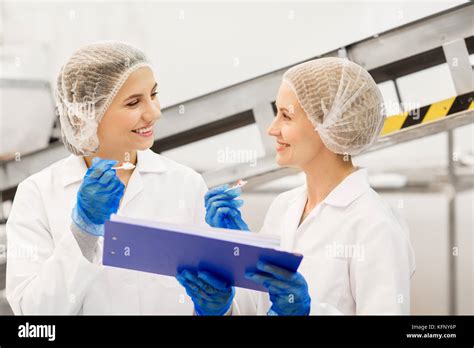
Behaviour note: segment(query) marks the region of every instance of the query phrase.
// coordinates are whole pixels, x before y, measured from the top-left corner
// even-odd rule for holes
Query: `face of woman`
[[[152,71],[148,66],[137,70],[130,75],[117,94],[99,124],[98,131],[99,144],[102,150],[109,150],[116,151],[121,148],[125,151],[142,150],[148,149],[152,146],[154,141],[153,132],[153,127],[158,118],[161,116],[160,104],[157,97],[157,85]]]
[[[269,135],[276,138],[277,163],[281,166],[300,168],[304,168],[306,164],[315,158],[321,150],[326,149],[320,138],[318,132],[314,130],[314,127],[307,117],[296,96],[292,90],[283,82],[279,89],[276,102],[278,112],[274,120],[267,131]]]

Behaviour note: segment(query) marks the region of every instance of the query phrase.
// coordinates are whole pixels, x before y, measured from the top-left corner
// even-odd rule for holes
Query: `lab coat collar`
[[[344,207],[348,205],[371,187],[368,180],[367,168],[358,168],[357,170],[349,175],[334,188],[323,201],[324,204],[340,207]],[[290,201],[290,205],[293,205],[299,201],[307,199],[307,186],[302,184],[296,191],[294,196]]]
[[[293,247],[294,241],[294,237],[299,224],[304,207],[307,199],[307,195],[306,184],[297,188],[294,195],[290,200],[283,221],[285,233],[281,237],[281,245],[280,245],[283,250],[291,251]]]
[[[363,168],[359,168],[354,172],[349,175],[331,191],[327,197],[323,201],[325,204],[330,205],[337,207],[346,207],[370,188],[368,177],[367,169]]]
[[[313,209],[300,226],[307,224],[314,217],[324,204],[339,207],[345,207],[361,195],[370,188],[368,181],[368,177],[367,170],[360,168],[348,176],[331,191],[328,195],[318,206]],[[281,246],[284,250],[293,250],[295,236],[307,198],[307,185],[302,185],[296,189],[294,194],[289,202],[284,221],[286,233],[282,235]]]
[[[83,156],[70,155],[64,162],[62,179],[62,183],[64,187],[76,182],[81,181],[88,169]],[[144,151],[137,151],[137,165],[135,172],[143,173],[150,172],[158,173],[166,171],[167,167],[160,155],[158,155],[149,149]]]

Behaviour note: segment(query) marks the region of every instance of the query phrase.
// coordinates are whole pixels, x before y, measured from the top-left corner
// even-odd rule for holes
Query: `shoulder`
[[[378,255],[383,255],[383,259],[394,259],[401,263],[403,259],[408,260],[408,267],[411,276],[415,269],[415,254],[410,239],[410,232],[407,224],[401,214],[396,207],[392,207],[378,194],[371,187],[354,202],[355,208],[350,215],[353,218],[348,220],[353,222],[352,227],[356,243],[366,246],[367,254]]]
[[[390,221],[397,220],[393,209],[376,191],[369,187],[365,192],[356,199],[350,207],[350,210],[359,212],[364,210],[367,214],[362,214],[359,216],[375,222],[384,221]]]
[[[404,219],[399,212],[395,208],[390,206],[377,192],[370,188],[360,196],[352,203],[347,215],[348,220],[355,222],[359,228],[356,228],[358,238],[371,238],[375,232],[381,238],[385,237],[391,239],[395,237],[409,240],[409,231]]]
[[[301,185],[293,189],[280,193],[272,202],[268,210],[267,214],[279,214],[283,211],[297,199],[306,193],[305,185]]]
[[[37,172],[31,175],[19,183],[17,190],[17,193],[25,190],[29,191],[35,189],[41,191],[48,188],[48,186],[54,185],[58,179],[59,179],[64,167],[68,164],[66,163],[71,160],[72,155],[64,158],[57,161]]]
[[[279,204],[291,204],[293,200],[299,198],[306,193],[306,185],[302,185],[295,188],[281,193],[275,198],[274,203]]]

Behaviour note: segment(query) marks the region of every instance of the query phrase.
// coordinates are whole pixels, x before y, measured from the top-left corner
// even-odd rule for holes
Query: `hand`
[[[184,287],[187,293],[191,298],[194,304],[196,313],[198,315],[211,315],[218,316],[223,315],[230,309],[235,292],[234,288],[210,273],[205,271],[199,271],[196,273],[189,270],[184,270],[176,276],[176,278],[180,284]]]
[[[72,218],[75,224],[83,230],[93,235],[99,236],[103,236],[104,232],[104,224],[106,220],[110,219],[111,214],[116,213],[125,189],[125,185],[119,180],[114,169],[110,169],[119,162],[112,160],[103,160],[97,157],[93,159],[92,165],[86,173],[77,195],[77,201],[72,214]]]
[[[206,221],[210,226],[231,229],[248,231],[249,229],[247,224],[243,221],[239,209],[243,204],[243,200],[236,199],[241,193],[240,187],[225,192],[230,186],[226,184],[212,189],[207,192],[205,196],[206,217]]]
[[[292,272],[267,262],[259,261],[257,264],[257,269],[262,272],[249,272],[245,274],[245,277],[263,286],[268,290],[272,304],[268,315],[309,315],[311,299],[308,292],[307,284],[303,276],[297,272]]]

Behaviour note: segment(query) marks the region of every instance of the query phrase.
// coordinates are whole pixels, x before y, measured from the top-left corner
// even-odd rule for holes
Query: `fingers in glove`
[[[211,214],[211,222],[212,222],[211,226],[222,226],[226,228],[229,224],[229,223],[227,219],[229,214],[229,211],[234,208],[223,207],[219,207],[221,208],[218,208],[213,216]]]
[[[235,230],[239,230],[239,228],[237,224],[235,223],[233,219],[227,216],[225,218],[226,225],[225,228]]]
[[[98,179],[102,176],[104,172],[108,170],[118,163],[118,161],[112,160],[101,159],[97,160],[94,157],[93,161],[93,165],[90,167],[86,176],[93,179]]]
[[[211,189],[206,193],[204,198],[206,203],[207,201],[207,200],[216,195],[222,193],[227,189],[230,187],[228,186],[230,185],[226,184]]]
[[[193,272],[186,270],[185,270],[180,274],[187,280],[195,285],[201,290],[208,295],[213,295],[219,292],[219,290],[215,288],[210,284],[204,280],[200,278]]]
[[[233,200],[229,201],[217,201],[212,203],[206,210],[209,215],[212,216],[216,214],[218,209],[224,207],[237,209],[241,207],[243,205],[243,201],[241,200]]]
[[[207,209],[211,203],[222,200],[226,201],[230,201],[240,196],[241,192],[241,188],[236,188],[226,192],[220,193],[208,198],[209,199],[205,199],[205,205]]]
[[[273,276],[271,274],[267,274],[258,272],[248,272],[247,272],[244,277],[255,282],[263,286],[268,289],[271,287],[275,289],[275,292],[279,293],[291,289],[291,285],[281,280],[277,279]]]
[[[215,219],[217,214],[217,210],[221,207],[237,208],[236,207],[242,203],[231,203],[231,201],[219,201],[214,203],[213,204],[210,209],[206,209],[206,214],[205,219],[208,224],[215,227],[218,226],[223,226],[220,222],[222,221],[218,219],[222,219],[225,217],[221,214],[216,221]]]
[[[116,173],[114,169],[107,169],[103,174],[98,180],[100,184],[105,186],[106,185],[113,181],[116,176]]]
[[[297,280],[298,276],[298,272],[292,272],[288,270],[270,263],[266,261],[260,260],[259,260],[256,265],[259,270],[273,275],[276,279],[280,279],[280,280],[293,282]]]
[[[198,271],[198,278],[210,285],[215,289],[226,292],[230,290],[230,288],[225,281],[221,279],[217,276],[207,271],[201,270],[202,271]]]
[[[122,182],[118,183],[115,183],[106,188],[105,188],[94,193],[94,200],[97,201],[105,201],[105,202],[113,198],[119,197],[121,199],[124,193],[125,189],[125,184],[124,186]]]
[[[177,274],[176,278],[181,285],[185,288],[186,292],[193,300],[197,299],[199,300],[203,299],[204,292],[192,282],[183,277]]]
[[[243,220],[241,216],[241,214],[239,210],[235,209],[230,212],[230,219],[235,227],[231,229],[243,230],[248,231],[249,229],[247,225]]]

